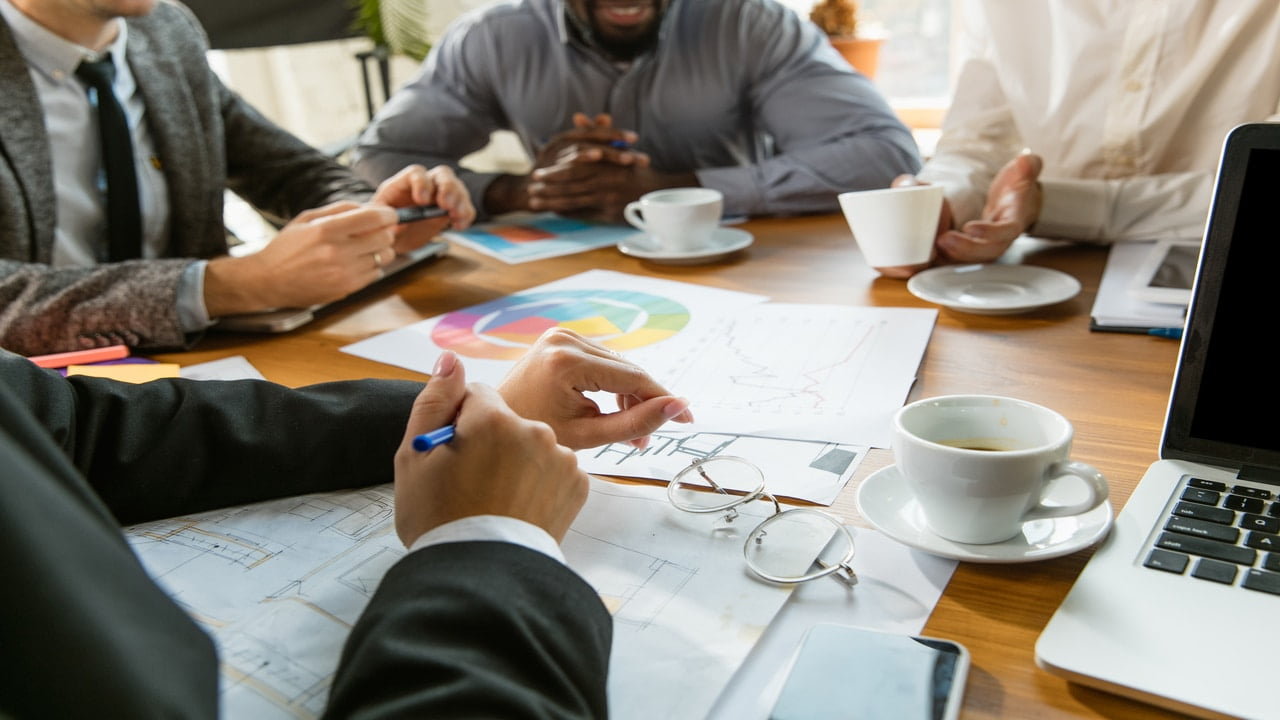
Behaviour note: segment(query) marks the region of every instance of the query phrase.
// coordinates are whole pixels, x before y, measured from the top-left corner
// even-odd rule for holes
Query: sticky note
[[[143,364],[111,365],[72,365],[67,368],[67,376],[83,376],[107,378],[129,383],[142,383],[161,378],[174,378],[179,377],[180,365],[173,363],[147,363]]]

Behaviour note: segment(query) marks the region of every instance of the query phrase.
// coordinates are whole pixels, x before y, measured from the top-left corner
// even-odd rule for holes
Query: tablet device
[[[1155,242],[1137,270],[1129,289],[1133,296],[1143,301],[1165,304],[1188,305],[1200,254],[1200,242],[1196,240],[1162,240]]]

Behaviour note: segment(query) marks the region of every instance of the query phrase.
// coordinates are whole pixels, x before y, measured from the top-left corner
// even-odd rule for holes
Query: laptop
[[[1147,470],[1112,529],[1036,642],[1037,665],[1074,681],[1180,711],[1203,716],[1280,717],[1280,699],[1274,684],[1280,624],[1280,366],[1267,338],[1274,322],[1280,266],[1276,192],[1280,185],[1280,124],[1245,124],[1232,130],[1225,142],[1157,461]]]
[[[222,316],[212,328],[222,331],[262,333],[281,333],[291,331],[312,321],[318,313],[337,302],[341,302],[345,298],[304,308],[288,308],[256,313]],[[383,266],[383,276],[366,288],[375,286],[409,268],[444,254],[448,248],[448,243],[443,241],[432,241],[408,253],[398,255],[390,262]]]

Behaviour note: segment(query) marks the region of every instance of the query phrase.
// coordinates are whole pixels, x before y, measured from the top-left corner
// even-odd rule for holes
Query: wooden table
[[[755,220],[744,226],[757,240],[748,250],[717,264],[689,267],[651,265],[608,249],[512,267],[457,246],[445,257],[350,299],[305,328],[280,336],[210,335],[192,352],[156,356],[165,361],[189,364],[242,354],[269,379],[292,387],[330,380],[369,377],[426,379],[420,374],[341,353],[339,347],[378,333],[590,269],[601,268],[769,295],[777,301],[865,306],[934,307],[909,294],[903,281],[880,278],[864,264],[841,217],[835,215]],[[1085,288],[1075,299],[1025,315],[977,316],[942,309],[910,399],[953,393],[987,393],[1009,395],[1053,407],[1074,422],[1076,433],[1073,457],[1099,467],[1111,483],[1111,502],[1119,509],[1156,453],[1178,347],[1176,342],[1145,336],[1089,332],[1088,321],[1106,253],[1106,249],[1022,239],[1012,253],[1023,262],[1062,270],[1078,278]],[[1034,718],[1057,717],[1168,717],[1163,711],[1066,682],[1035,667],[1034,642],[1091,553],[1084,551],[1067,557],[1030,564],[992,565],[961,563],[925,629],[925,634],[954,639],[969,647],[973,660],[964,707],[964,717]],[[862,478],[892,461],[888,450],[873,450],[833,508],[848,519],[858,517],[853,498]]]

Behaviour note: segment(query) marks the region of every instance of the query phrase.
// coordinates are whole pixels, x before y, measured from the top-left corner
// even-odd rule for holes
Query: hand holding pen
[[[455,520],[484,515],[512,517],[543,529],[559,542],[587,497],[587,475],[578,469],[576,455],[558,443],[546,424],[518,417],[492,388],[477,384],[467,385],[463,368],[456,355],[447,351],[437,364],[431,378],[415,402],[406,427],[405,437],[395,458],[395,517],[397,534],[408,547],[424,533]],[[448,447],[425,453],[413,448],[415,439],[452,423],[458,430]]]

